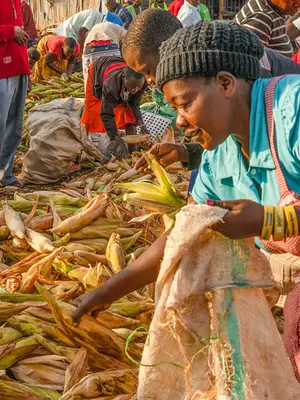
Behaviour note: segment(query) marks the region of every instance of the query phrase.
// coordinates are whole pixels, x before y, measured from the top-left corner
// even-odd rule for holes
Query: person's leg
[[[17,181],[13,173],[13,167],[14,157],[22,137],[22,127],[26,94],[27,94],[28,79],[28,75],[22,75],[4,80],[0,80],[0,92],[2,100],[0,104],[0,185],[4,186],[13,184]]]

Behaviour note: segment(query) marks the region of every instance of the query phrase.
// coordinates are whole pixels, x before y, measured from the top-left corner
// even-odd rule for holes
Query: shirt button
[[[257,169],[252,169],[251,172],[252,175],[255,175],[257,171],[255,170]]]

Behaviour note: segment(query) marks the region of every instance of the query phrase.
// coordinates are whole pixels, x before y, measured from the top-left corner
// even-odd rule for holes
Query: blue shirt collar
[[[275,165],[272,157],[267,130],[265,111],[265,105],[263,100],[265,88],[269,80],[265,79],[258,79],[253,85],[251,95],[250,129],[250,153],[249,168],[271,169],[275,169]],[[219,146],[226,146],[226,160],[224,160],[220,157],[218,160],[218,171],[216,171],[216,180],[220,180],[232,177],[234,182],[240,175],[241,166],[244,162],[242,153],[239,148],[240,146],[233,134],[226,141]],[[218,155],[218,151],[216,148],[216,155]],[[224,154],[223,150],[220,154]]]

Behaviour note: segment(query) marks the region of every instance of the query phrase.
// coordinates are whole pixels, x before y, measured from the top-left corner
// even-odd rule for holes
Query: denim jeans
[[[198,169],[194,170],[192,170],[191,173],[189,185],[188,192],[190,194],[192,192],[193,188],[194,187],[198,172]]]
[[[21,75],[8,78],[0,79],[0,186],[4,186],[13,184],[17,181],[13,173],[13,169],[14,157],[22,137],[22,127],[24,111],[25,100],[27,92],[28,82],[28,75]]]

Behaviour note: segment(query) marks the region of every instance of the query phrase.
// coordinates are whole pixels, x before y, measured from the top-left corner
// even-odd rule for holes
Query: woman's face
[[[208,150],[213,150],[227,138],[233,132],[234,118],[237,118],[235,108],[236,99],[235,101],[237,81],[231,74],[220,72],[217,76],[212,78],[192,77],[169,81],[163,87],[163,91],[166,99],[177,112],[177,118],[176,122],[179,128],[184,129],[187,134],[197,135],[198,141],[202,147]]]

